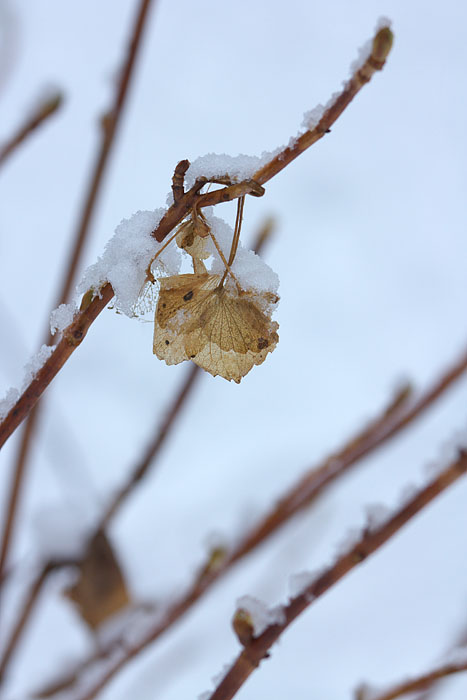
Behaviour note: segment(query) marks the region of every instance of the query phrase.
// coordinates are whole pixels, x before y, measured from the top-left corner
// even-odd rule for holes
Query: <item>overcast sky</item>
[[[239,386],[204,375],[156,469],[113,524],[111,534],[135,598],[165,599],[184,589],[214,536],[233,540],[308,467],[341,444],[381,408],[404,376],[423,386],[464,350],[467,341],[466,4],[450,0],[441,3],[368,0],[195,2],[162,0],[154,3],[137,72],[80,271],[95,260],[123,217],[165,205],[175,163],[211,152],[256,155],[284,144],[298,132],[304,112],[327,101],[349,75],[349,67],[382,15],[391,18],[396,41],[386,67],[362,91],[327,136],[267,185],[265,197],[245,202],[244,242],[251,240],[266,216],[275,216],[278,226],[264,257],[280,276],[279,345]],[[24,144],[0,172],[0,300],[2,393],[21,382],[23,364],[39,346],[57,290],[98,141],[99,117],[109,105],[137,1],[0,0],[0,140],[8,137],[42,91],[58,86],[67,94],[63,110]],[[361,680],[383,684],[429,668],[467,624],[466,482],[458,484],[301,617],[239,693],[241,699],[282,698],[344,700]],[[363,524],[364,504],[380,502],[395,506],[405,486],[424,482],[428,463],[441,458],[467,426],[466,379],[410,431],[370,459],[217,586],[178,627],[122,672],[101,696],[103,700],[196,698],[239,650],[229,625],[236,598],[249,593],[271,604],[286,601],[290,574],[325,566],[350,528]],[[188,367],[168,367],[152,355],[152,325],[105,310],[49,391],[29,476],[15,546],[18,593],[38,546],[33,531],[41,512],[59,504],[97,506],[122,482],[156,428]],[[91,636],[59,592],[65,579],[58,577],[49,587],[12,671],[6,700],[16,700],[89,648]],[[3,494],[17,443],[15,436],[1,453],[0,486]],[[459,700],[467,695],[466,679],[449,682],[441,698]],[[222,204],[215,213],[233,222],[235,207]]]

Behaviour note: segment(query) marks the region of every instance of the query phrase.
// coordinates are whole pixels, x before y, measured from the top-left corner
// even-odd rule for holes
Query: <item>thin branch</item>
[[[5,672],[24,630],[26,624],[37,602],[45,583],[52,571],[65,566],[69,566],[76,565],[76,563],[68,560],[52,561],[44,565],[38,575],[33,581],[29,589],[20,614],[12,631],[9,640],[7,641],[3,655],[0,661],[0,684],[3,680]]]
[[[169,208],[152,234],[157,241],[161,242],[183,219],[195,206],[199,208],[213,205],[232,200],[248,194],[258,196],[262,194],[260,184],[270,179],[311,145],[321,138],[341,114],[364,84],[368,81],[376,70],[381,70],[392,45],[392,34],[388,28],[383,28],[375,35],[372,54],[346,85],[340,95],[324,113],[317,127],[307,132],[297,139],[294,146],[286,148],[255,174],[251,180],[229,186],[213,192],[198,194],[207,181],[206,177],[197,180],[194,185]],[[0,448],[12,432],[11,427],[2,431],[0,425]],[[26,411],[22,410],[20,421],[14,424],[14,430],[32,408],[32,403]],[[11,418],[9,413],[4,421],[10,424]],[[45,389],[48,384],[44,384],[37,398]],[[12,410],[17,411],[18,403]],[[54,362],[52,355],[49,361]]]
[[[440,679],[433,679],[426,688],[419,690],[421,690],[420,694],[417,694],[414,700],[432,700],[438,693],[443,685],[442,681],[443,677],[438,678]],[[451,656],[459,653],[463,653],[463,657],[467,659],[467,631],[464,629],[455,642],[446,653],[446,656]]]
[[[378,528],[364,530],[361,540],[347,552],[341,556],[299,595],[291,599],[283,609],[283,621],[268,626],[264,632],[247,644],[227,673],[210,696],[210,700],[229,700],[233,697],[264,658],[267,658],[269,650],[291,623],[318,598],[330,589],[348,573],[381,547],[412,518],[467,471],[467,453],[460,452],[458,459],[445,469],[411,500],[399,510],[387,521]],[[79,700],[88,700],[95,696],[88,694]],[[384,700],[395,697],[395,695],[384,696]]]
[[[35,106],[34,111],[30,114],[26,120],[4,145],[0,147],[0,168],[14,152],[25,140],[30,135],[50,117],[59,110],[63,103],[63,95],[60,91],[54,94],[40,100],[39,104]]]
[[[0,448],[31,410],[47,387],[71,355],[82,342],[88,330],[98,315],[114,296],[111,284],[106,284],[100,291],[100,296],[96,296],[87,306],[76,315],[72,323],[65,329],[61,338],[48,359],[37,373],[0,425]]]
[[[154,465],[155,460],[159,453],[167,437],[189,396],[190,396],[201,371],[197,365],[193,365],[187,370],[185,378],[170,407],[166,414],[163,422],[158,431],[155,435],[155,439],[150,443],[143,457],[139,463],[134,469],[125,485],[118,491],[107,508],[98,526],[101,529],[105,529],[120,507],[134,489],[146,475],[150,467]]]
[[[455,662],[447,663],[431,671],[412,679],[404,681],[385,691],[377,691],[365,685],[356,690],[355,696],[356,700],[392,700],[406,694],[429,689],[438,681],[448,676],[462,672],[467,671],[467,659],[461,662]]]
[[[185,380],[175,396],[163,422],[159,429],[154,431],[156,437],[150,444],[142,458],[131,474],[127,482],[117,493],[103,514],[94,532],[104,530],[126,499],[146,475],[149,468],[154,466],[155,461],[177,418],[195,386],[196,379],[201,375],[201,369],[196,365],[192,365],[187,372]],[[0,684],[7,665],[20,640],[30,616],[38,599],[39,593],[49,575],[62,566],[72,565],[68,561],[60,562],[51,561],[45,564],[31,585],[29,594],[9,640],[3,657],[0,661]],[[272,235],[274,224],[273,218],[268,218],[259,230],[252,248],[258,254]]]
[[[467,352],[457,361],[423,394],[415,401],[410,401],[411,392],[408,386],[402,387],[388,407],[373,421],[343,447],[317,467],[309,470],[305,475],[279,502],[277,506],[258,523],[230,552],[215,551],[201,568],[188,590],[166,610],[164,617],[149,630],[136,647],[126,649],[125,654],[105,673],[97,684],[92,694],[80,700],[90,700],[123,668],[141,651],[154,642],[188,611],[202,596],[238,562],[272,535],[292,517],[302,509],[309,506],[313,499],[359,461],[387,442],[392,437],[410,424],[435,402],[467,369]],[[76,673],[70,675],[70,683],[74,682]]]
[[[117,493],[109,504],[98,525],[98,529],[105,529],[120,507],[133,490],[145,476],[148,470],[154,463],[176,420],[191,394],[197,379],[201,374],[201,370],[198,366],[193,364],[186,372],[185,379],[177,393],[174,397],[170,407],[166,413],[162,425],[154,431],[154,438],[147,448],[141,460],[132,472],[127,482]],[[261,252],[264,246],[271,236],[274,224],[273,219],[267,219],[259,230],[252,248],[257,254]],[[182,161],[184,169],[188,161]],[[178,188],[178,194],[182,197]]]
[[[148,13],[152,0],[141,0],[132,32],[128,51],[123,65],[114,103],[104,122],[100,147],[91,175],[87,192],[85,196],[80,218],[74,237],[71,253],[55,306],[68,301],[85,242],[89,233],[91,220],[102,185],[106,167],[114,145],[118,127],[126,100]],[[39,414],[37,406],[29,417],[22,435],[13,471],[9,494],[7,498],[7,507],[0,551],[0,578],[8,556],[21,489],[25,477],[28,456]],[[34,401],[26,400],[27,412],[21,414],[22,406],[17,405],[13,410],[20,410],[21,417],[15,428],[20,423],[36,402],[43,389],[36,396]],[[51,373],[49,381],[53,378],[62,365],[58,365],[59,355],[53,354],[56,372]],[[44,344],[50,344],[51,339],[50,331],[47,327]],[[3,423],[0,427],[0,434],[3,428]],[[30,390],[33,382],[26,391]],[[0,440],[0,447],[4,443]],[[36,391],[40,388],[36,385]]]

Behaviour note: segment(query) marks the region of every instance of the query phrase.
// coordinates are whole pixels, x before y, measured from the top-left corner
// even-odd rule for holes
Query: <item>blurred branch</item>
[[[167,609],[163,618],[150,628],[136,647],[128,647],[122,638],[121,645],[127,647],[125,655],[121,656],[106,672],[96,686],[94,694],[81,700],[89,700],[103,687],[130,661],[141,651],[155,641],[205,594],[217,580],[221,578],[240,560],[265,541],[298,512],[310,505],[314,498],[357,463],[413,422],[443,394],[467,368],[467,352],[434,382],[432,386],[416,400],[411,400],[411,393],[408,385],[402,387],[385,410],[340,450],[329,457],[318,467],[310,469],[300,480],[257,525],[250,530],[231,551],[216,550],[212,552],[207,561],[200,569],[189,589]],[[77,675],[75,670],[70,676],[70,684],[74,683]],[[96,660],[109,654],[111,650],[104,650]],[[83,664],[87,667],[91,664],[88,658]]]
[[[356,690],[355,695],[355,700],[392,700],[406,694],[424,690],[431,688],[437,681],[446,677],[460,672],[467,671],[467,658],[460,662],[455,662],[447,663],[431,671],[412,679],[407,680],[384,691],[379,691],[369,687],[365,684]]]
[[[104,120],[100,146],[84,200],[74,239],[70,256],[55,307],[68,300],[86,239],[89,233],[91,220],[102,185],[107,164],[110,157],[126,100],[149,8],[152,0],[141,0],[135,23],[131,33],[130,43],[116,91],[114,104]],[[22,435],[14,467],[7,504],[0,553],[0,578],[7,559],[20,495],[20,491],[26,472],[27,460],[39,413],[37,408],[30,414]],[[7,429],[15,429],[36,403],[45,388],[61,367],[68,357],[53,352],[53,371],[48,373],[49,379],[44,385],[37,383],[35,378],[26,390],[28,396],[22,403],[25,393],[12,410],[20,419],[16,422],[11,420],[15,416],[7,415]],[[47,327],[44,344],[49,344],[51,340],[50,331]],[[0,427],[0,434],[4,434],[4,423]],[[0,440],[0,447],[10,433]],[[108,295],[103,291],[103,297]],[[63,363],[58,364],[63,357]]]
[[[99,532],[104,530],[126,499],[147,473],[149,467],[153,465],[164,443],[173,427],[195,384],[196,379],[202,371],[196,364],[187,371],[185,380],[175,396],[163,422],[156,433],[155,439],[151,442],[141,460],[130,476],[127,482],[115,496],[103,514],[94,532],[94,538]],[[28,619],[38,598],[39,593],[48,576],[59,567],[60,562],[51,562],[46,563],[34,582],[32,583],[28,599],[24,606],[7,645],[6,651],[0,662],[0,683],[6,667],[21,637]],[[270,217],[264,221],[257,234],[252,249],[257,253],[261,252],[272,233],[274,226],[274,219]],[[63,565],[70,565],[70,562],[63,562]],[[80,562],[74,562],[77,566]]]
[[[52,560],[43,566],[39,574],[33,581],[26,596],[22,609],[5,647],[4,653],[0,660],[0,684],[3,680],[6,669],[25,627],[27,621],[39,597],[41,591],[50,573],[56,569],[74,565],[77,563],[70,560]]]
[[[57,112],[63,103],[63,94],[58,91],[51,95],[46,97],[41,97],[39,102],[23,124],[18,129],[14,135],[2,146],[0,146],[0,168],[7,161],[8,157],[12,155],[16,148],[21,145],[26,138],[30,135],[50,117]]]
[[[415,696],[414,700],[432,700],[438,693],[443,685],[442,681],[444,677],[431,681],[428,687]],[[447,652],[447,657],[461,653],[467,660],[467,630],[464,629],[463,631],[455,642]]]
[[[210,700],[229,700],[233,697],[264,658],[268,658],[268,651],[292,622],[318,598],[330,589],[348,573],[381,547],[411,519],[435,498],[467,471],[467,453],[461,451],[457,460],[446,468],[432,481],[382,525],[374,529],[367,528],[362,534],[361,538],[349,551],[338,557],[334,563],[320,575],[297,596],[290,599],[289,603],[282,609],[283,620],[270,625],[257,637],[246,643],[243,650],[210,696]],[[384,695],[377,700],[389,700],[397,695]],[[89,700],[95,695],[86,693],[80,700]]]
[[[97,529],[105,529],[109,522],[122,504],[146,474],[150,466],[153,466],[168,435],[175,424],[176,420],[191,394],[197,379],[201,375],[201,370],[198,366],[193,364],[186,372],[185,379],[177,393],[174,397],[170,407],[166,413],[162,425],[154,431],[155,437],[148,447],[140,462],[134,469],[125,485],[116,494],[105,511]],[[271,217],[264,221],[257,234],[252,248],[257,254],[261,252],[264,246],[271,236],[274,226],[274,221]]]

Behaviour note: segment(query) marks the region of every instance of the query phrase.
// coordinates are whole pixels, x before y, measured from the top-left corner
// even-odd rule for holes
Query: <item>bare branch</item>
[[[443,471],[386,522],[376,529],[365,530],[360,541],[347,552],[341,556],[299,595],[291,599],[283,609],[283,621],[267,627],[265,631],[246,645],[228,672],[211,695],[209,700],[229,700],[233,697],[264,658],[268,657],[268,651],[292,622],[318,598],[344,577],[349,572],[381,547],[411,519],[435,498],[467,471],[467,453],[461,452],[457,460]],[[378,700],[388,700],[396,695],[381,696]],[[95,695],[86,695],[86,700],[90,700]]]
[[[201,372],[200,368],[194,364],[187,370],[185,379],[166,414],[161,426],[152,433],[156,436],[149,445],[141,460],[134,469],[127,482],[117,493],[105,511],[98,527],[104,529],[131,492],[146,474],[150,466],[153,466],[163,444],[174,425],[177,418],[190,395]],[[272,219],[267,219],[259,230],[252,248],[257,254],[261,252],[272,232],[274,223]],[[181,169],[186,168],[187,161],[181,161],[175,170],[178,176],[177,168],[182,165]]]
[[[417,677],[402,682],[384,691],[378,691],[365,685],[357,689],[355,693],[355,700],[392,700],[406,694],[429,689],[439,680],[451,675],[465,671],[467,671],[467,658],[460,662],[455,662],[447,663],[439,667]]]
[[[10,661],[20,639],[30,615],[36,604],[40,594],[48,577],[54,570],[68,566],[77,564],[68,560],[52,561],[44,565],[38,575],[33,581],[29,589],[20,614],[12,631],[9,640],[7,641],[3,655],[0,661],[0,685],[2,681],[7,667]]]
[[[59,110],[63,103],[63,95],[60,91],[54,94],[40,100],[39,104],[35,106],[34,110],[11,138],[2,146],[0,146],[0,168],[14,152],[25,140],[30,135],[50,117]]]
[[[0,425],[0,448],[31,410],[47,387],[71,355],[82,342],[89,328],[98,315],[114,296],[111,284],[106,284],[100,291],[100,296],[96,296],[85,308],[76,315],[74,320],[64,331],[61,339],[50,356],[28,386]],[[22,474],[17,475],[17,479],[21,482]],[[2,562],[7,557],[3,556]]]
[[[372,54],[362,67],[349,81],[341,94],[325,112],[317,127],[307,132],[297,139],[296,146],[287,148],[256,173],[252,179],[211,192],[204,194],[199,194],[200,190],[207,183],[205,178],[199,180],[169,208],[152,234],[157,241],[162,242],[167,235],[178,225],[194,206],[198,208],[212,205],[238,198],[247,194],[260,195],[262,191],[257,187],[270,179],[325,133],[323,125],[334,123],[360,89],[371,77],[375,70],[379,70],[383,67],[385,58],[391,48],[392,34],[387,27],[379,31],[374,40]],[[0,448],[11,432],[8,432],[0,443]],[[383,58],[377,58],[384,53],[382,45],[386,53]],[[22,416],[21,420],[26,416],[26,411]]]
[[[234,565],[262,543],[303,508],[308,507],[315,497],[362,459],[384,444],[393,436],[409,425],[417,418],[467,370],[467,352],[457,361],[423,394],[416,401],[410,402],[411,393],[407,385],[400,389],[389,406],[373,421],[354,437],[338,452],[328,458],[318,467],[310,469],[300,481],[279,501],[278,505],[259,522],[230,552],[219,550],[212,552],[207,562],[202,566],[189,589],[168,608],[162,620],[156,623],[141,640],[137,647],[127,648],[126,653],[111,666],[97,683],[92,694],[79,700],[90,700],[123,668],[141,651],[154,642],[165,632],[208,591],[215,582],[223,577]],[[70,675],[71,684],[76,680],[76,672]],[[84,663],[89,667],[89,659]]]
[[[191,394],[197,378],[201,372],[199,366],[193,365],[187,372],[185,381],[175,396],[171,406],[167,412],[165,419],[159,429],[154,431],[156,438],[151,442],[142,458],[131,474],[126,484],[120,489],[104,512],[101,519],[95,529],[94,536],[101,530],[105,530],[107,525],[133,490],[142,480],[151,466],[153,466],[162,446],[170,433],[184,405]],[[44,584],[49,575],[62,566],[72,565],[68,561],[60,562],[51,561],[46,563],[31,585],[27,600],[24,605],[8,643],[3,657],[0,661],[0,682],[13,653],[16,648]],[[274,226],[274,221],[268,218],[258,231],[253,249],[256,253],[260,252],[270,237]],[[73,562],[76,566],[80,562]]]
[[[140,6],[132,32],[129,47],[122,70],[113,106],[103,123],[101,144],[91,176],[75,234],[69,261],[65,269],[65,274],[55,307],[68,300],[86,239],[89,233],[91,220],[102,185],[107,163],[111,154],[126,99],[148,12],[152,0],[141,0]],[[29,449],[38,419],[38,408],[36,408],[29,417],[22,435],[14,467],[8,500],[0,552],[0,579],[6,562],[10,545],[21,487],[25,476]],[[29,398],[21,406],[17,405],[13,410],[19,410],[21,417],[14,430],[32,408],[44,389],[41,390],[32,402]],[[58,372],[61,367],[58,356],[54,353],[54,366]],[[50,331],[47,326],[44,344],[50,344],[51,339]],[[23,406],[27,406],[27,412],[22,412]],[[0,427],[0,435],[3,430],[3,423]],[[55,371],[50,377],[50,381],[56,373]],[[0,446],[5,442],[0,440]],[[34,391],[38,390],[37,384]]]

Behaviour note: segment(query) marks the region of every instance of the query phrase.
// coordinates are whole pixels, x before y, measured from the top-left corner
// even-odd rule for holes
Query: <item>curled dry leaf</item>
[[[160,279],[160,291],[156,310],[153,349],[158,358],[165,360],[167,364],[177,364],[186,360],[191,360],[214,376],[220,375],[226,379],[239,383],[252,367],[262,363],[278,342],[278,323],[271,321],[270,315],[278,297],[270,293],[260,293],[253,290],[243,291],[232,285],[223,285],[221,275],[204,274],[183,274]]]
[[[100,531],[90,540],[84,556],[78,567],[78,576],[76,581],[64,591],[64,595],[74,603],[84,621],[93,629],[97,629],[105,620],[126,607],[130,602],[130,597],[122,571],[110,542],[104,532]]]

